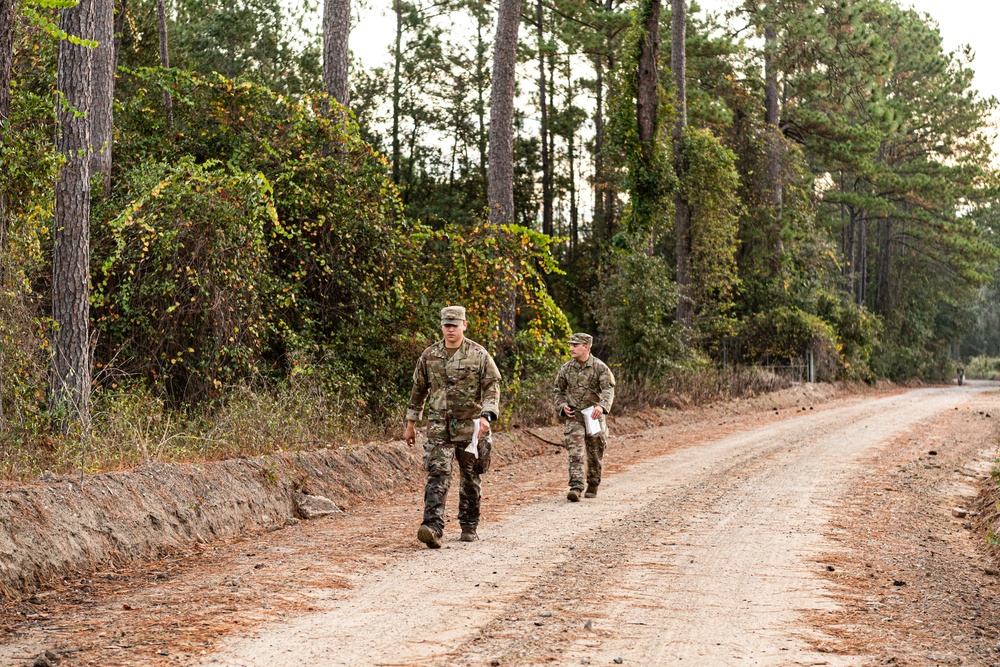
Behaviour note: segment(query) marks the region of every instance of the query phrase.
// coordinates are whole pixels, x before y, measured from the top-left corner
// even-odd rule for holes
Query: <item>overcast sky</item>
[[[953,50],[962,44],[970,44],[976,53],[974,67],[976,71],[976,86],[984,96],[992,95],[1000,98],[1000,3],[996,0],[901,0],[901,6],[910,6],[933,17],[939,24],[946,49]],[[351,32],[351,48],[367,67],[384,64],[388,61],[388,47],[393,37],[394,21],[390,14],[391,0],[367,0],[368,7],[360,11],[360,20]],[[733,0],[699,0],[703,11],[721,12],[733,5]]]

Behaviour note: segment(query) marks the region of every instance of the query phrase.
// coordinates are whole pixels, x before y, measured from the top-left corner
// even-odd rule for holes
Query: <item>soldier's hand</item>
[[[563,409],[564,414],[569,418],[573,418],[575,415],[574,411],[569,405],[565,405]]]
[[[592,412],[592,419],[599,419],[604,413],[603,408],[599,405],[597,405]]]
[[[484,417],[480,417],[480,437],[481,437],[490,432],[491,428],[490,423],[488,419]]]
[[[414,422],[410,421],[407,424],[404,430],[404,438],[408,445],[415,445],[416,434]]]

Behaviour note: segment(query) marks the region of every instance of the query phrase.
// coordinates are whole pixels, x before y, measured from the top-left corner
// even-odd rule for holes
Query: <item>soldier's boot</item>
[[[464,527],[461,534],[460,541],[465,542],[473,542],[479,539],[475,527],[470,527],[466,528]]]
[[[577,489],[570,489],[567,495],[567,499],[572,502],[579,502],[581,497],[581,492]]]
[[[592,484],[588,483],[584,496],[586,498],[596,498],[598,489],[598,484]]]
[[[441,535],[430,526],[424,524],[419,527],[417,535],[417,539],[421,542],[426,544],[428,548],[437,549],[441,547]]]

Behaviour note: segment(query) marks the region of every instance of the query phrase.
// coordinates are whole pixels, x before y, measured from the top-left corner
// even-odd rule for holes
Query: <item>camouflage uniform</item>
[[[615,380],[612,372],[606,364],[591,354],[587,361],[582,364],[573,359],[562,366],[556,378],[554,388],[554,402],[560,416],[566,420],[564,431],[564,441],[569,453],[569,489],[582,492],[584,488],[584,449],[586,453],[586,482],[588,487],[598,487],[602,477],[602,461],[608,433],[604,414],[600,418],[601,432],[591,436],[586,435],[582,410],[600,404],[605,414],[609,413],[613,404]],[[570,339],[571,343],[591,344],[592,338],[586,334],[574,334]],[[564,408],[568,405],[574,410],[575,418],[565,416]]]
[[[490,414],[495,419],[499,414],[500,373],[494,361],[484,347],[465,338],[459,347],[450,358],[443,339],[425,349],[418,360],[413,377],[413,386],[406,417],[407,421],[419,421],[426,400],[425,416],[428,421],[424,460],[427,478],[423,524],[432,527],[440,537],[444,526],[444,507],[451,481],[452,461],[457,458],[460,470],[460,494],[458,518],[462,528],[475,530],[479,521],[481,492],[480,477],[473,469],[477,457],[463,450],[472,440],[474,423],[481,415]]]

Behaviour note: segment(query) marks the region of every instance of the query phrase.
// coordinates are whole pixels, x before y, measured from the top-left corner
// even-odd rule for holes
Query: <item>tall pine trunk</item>
[[[170,69],[169,52],[168,28],[165,4],[165,0],[156,0],[157,13],[158,17],[159,47],[160,66],[165,69]],[[163,93],[164,106],[167,117],[168,127],[173,127],[172,102],[172,98],[169,90],[165,89]]]
[[[89,345],[89,301],[90,131],[91,90],[93,61],[91,49],[63,39],[59,45],[57,84],[59,89],[57,147],[65,158],[55,189],[55,221],[53,233],[52,314],[55,325],[53,337],[53,373],[51,387],[51,406],[63,429],[76,420],[89,424],[89,403],[91,380]],[[62,11],[60,28],[69,34],[93,39],[96,0],[82,0],[77,6]]]
[[[686,5],[685,0],[672,0],[671,49],[671,65],[675,95],[675,103],[677,119],[673,128],[674,159],[675,169],[679,177],[683,177],[683,137],[687,122],[686,93]],[[676,311],[676,320],[688,331],[693,323],[694,306],[691,293],[691,211],[679,188],[675,196],[675,215],[674,219],[675,233],[676,279],[679,295]]]
[[[867,262],[867,217],[865,211],[861,210],[858,216],[857,247],[858,252],[856,278],[857,278],[856,293],[856,302],[858,306],[865,306],[867,301],[867,283],[868,279]]]
[[[400,127],[401,69],[402,54],[401,49],[403,23],[402,0],[395,0],[394,7],[396,18],[396,30],[394,48],[394,62],[392,100],[392,181],[398,186],[400,182],[400,140],[399,135]]]
[[[599,54],[595,57],[595,102],[594,123],[595,127],[594,144],[594,176],[593,180],[594,192],[594,216],[592,228],[592,236],[594,241],[604,237],[606,224],[604,198],[605,194],[603,149],[604,141],[604,112],[603,108],[604,92],[603,55]]]
[[[780,126],[780,103],[776,61],[777,37],[775,29],[769,24],[764,30],[765,40],[765,121],[767,133],[767,155],[766,162],[768,195],[772,220],[767,231],[768,236],[769,254],[775,261],[774,271],[778,271],[777,260],[783,251],[783,245],[781,237],[781,220],[783,204],[782,161],[783,138]],[[770,16],[769,22],[775,20]]]
[[[540,126],[543,212],[542,229],[543,233],[551,236],[553,232],[553,215],[550,152],[549,148],[550,140],[547,111],[548,88],[546,82],[544,42],[544,16],[542,0],[538,0],[536,9],[539,80],[539,102],[541,118]]]
[[[0,0],[0,164],[2,164],[10,114],[14,32],[18,6],[18,0]],[[7,192],[5,187],[0,186],[0,261],[5,262],[0,268],[0,286],[5,285],[6,265],[5,253],[8,228],[8,213]]]
[[[489,221],[496,224],[506,224],[514,221],[513,192],[513,108],[517,40],[520,21],[520,0],[500,0],[494,49],[490,113],[489,150],[488,162],[489,178],[488,189]]]
[[[890,302],[889,293],[890,288],[891,252],[891,247],[893,232],[892,220],[888,218],[878,220],[878,237],[877,276],[875,303],[876,312],[884,318],[889,315]]]
[[[90,169],[92,174],[101,174],[105,195],[109,194],[111,182],[113,121],[113,103],[115,76],[114,19],[114,0],[92,0],[94,4],[94,28],[93,39],[98,42],[98,46],[92,50],[92,98],[90,115],[92,155]]]
[[[329,97],[336,100],[346,108],[349,104],[349,42],[351,11],[350,0],[324,0],[323,31],[323,80],[325,89]]]
[[[644,37],[640,46],[636,108],[636,117],[643,169],[636,177],[636,200],[633,208],[636,221],[636,229],[647,235],[646,242],[646,252],[651,255],[653,248],[653,216],[656,182],[654,162],[658,129],[659,74],[658,67],[660,40],[659,36],[660,0],[649,0],[645,16]]]
[[[602,214],[606,240],[610,241],[614,234],[617,197],[613,184],[604,176],[603,187]],[[610,75],[615,69],[614,47],[615,43],[615,32],[610,22],[605,21],[604,29],[605,45],[604,43],[605,71]],[[614,8],[613,0],[605,0],[604,9],[606,14],[610,14]]]
[[[488,172],[488,190],[489,222],[497,225],[513,223],[514,219],[513,180],[513,156],[514,134],[513,129],[516,52],[521,6],[520,0],[499,0],[496,34],[494,46],[490,116]],[[501,279],[501,284],[497,284],[498,294],[503,295],[500,315],[500,337],[498,354],[504,355],[512,343],[516,328],[516,287]]]
[[[569,233],[570,245],[570,259],[575,258],[579,236],[578,225],[578,211],[575,154],[575,132],[569,127],[566,135],[568,168],[568,188],[570,211],[569,221],[570,225]],[[571,109],[576,93],[573,84],[573,73],[571,60],[567,56],[566,65],[566,74],[567,78],[565,108]]]
[[[486,106],[485,95],[488,84],[486,57],[486,44],[482,34],[483,21],[481,15],[477,15],[476,81],[476,89],[477,95],[476,112],[478,127],[477,146],[479,163],[478,167],[480,181],[478,195],[485,198],[487,183],[488,134],[486,126]]]

